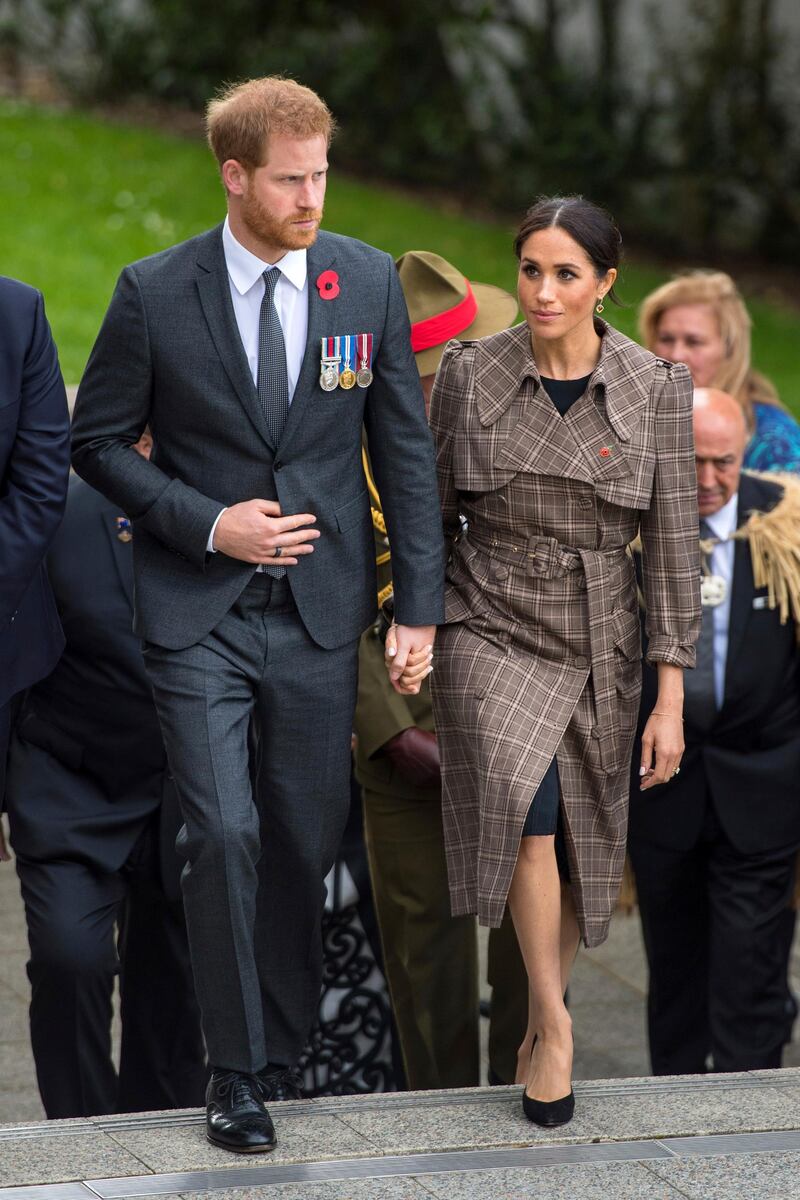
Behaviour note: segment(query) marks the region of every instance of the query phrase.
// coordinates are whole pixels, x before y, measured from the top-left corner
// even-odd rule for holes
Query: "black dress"
[[[559,827],[560,803],[560,785],[556,758],[554,757],[543,778],[533,798],[523,827],[522,836],[542,835],[546,836],[556,834],[556,851],[561,877],[568,878],[563,840]],[[565,416],[570,407],[584,394],[589,379],[589,375],[575,380],[557,380],[541,377],[542,383],[549,397],[561,416]]]

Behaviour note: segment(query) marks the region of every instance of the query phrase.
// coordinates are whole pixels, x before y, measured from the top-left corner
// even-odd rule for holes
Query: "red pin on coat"
[[[339,277],[335,271],[329,269],[324,271],[316,278],[316,286],[322,300],[333,300],[340,294]]]

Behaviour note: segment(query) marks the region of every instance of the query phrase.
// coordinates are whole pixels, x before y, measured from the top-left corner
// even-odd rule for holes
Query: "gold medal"
[[[354,387],[356,383],[356,375],[348,365],[341,373],[339,377],[339,386],[344,389],[348,390]]]

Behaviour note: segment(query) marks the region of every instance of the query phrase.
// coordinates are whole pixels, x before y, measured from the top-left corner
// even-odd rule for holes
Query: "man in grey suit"
[[[212,1074],[207,1095],[207,1132],[212,1143],[241,1153],[270,1150],[276,1138],[264,1101],[300,1096],[295,1064],[313,1020],[320,987],[323,880],[333,862],[349,803],[350,745],[359,636],[374,616],[376,587],[370,507],[361,465],[361,431],[364,424],[393,546],[398,651],[393,674],[398,689],[419,687],[401,678],[410,654],[417,662],[443,617],[443,548],[432,452],[400,285],[390,256],[351,239],[320,232],[332,118],[320,97],[291,81],[265,77],[230,88],[208,107],[208,131],[228,200],[224,225],[123,270],[81,384],[74,422],[74,466],[87,481],[114,499],[134,521],[135,615],[185,823],[179,842],[186,859],[183,887],[194,973]],[[155,449],[149,463],[129,449],[149,422]]]

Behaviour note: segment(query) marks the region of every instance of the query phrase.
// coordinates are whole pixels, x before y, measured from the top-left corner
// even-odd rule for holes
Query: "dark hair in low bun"
[[[579,244],[592,263],[599,278],[605,277],[609,269],[618,268],[622,241],[620,232],[613,218],[601,207],[577,195],[568,196],[540,197],[526,213],[518,229],[514,242],[516,258],[521,259],[523,245],[532,234],[541,230],[556,227],[561,228]],[[617,304],[621,303],[612,286],[606,297]]]

